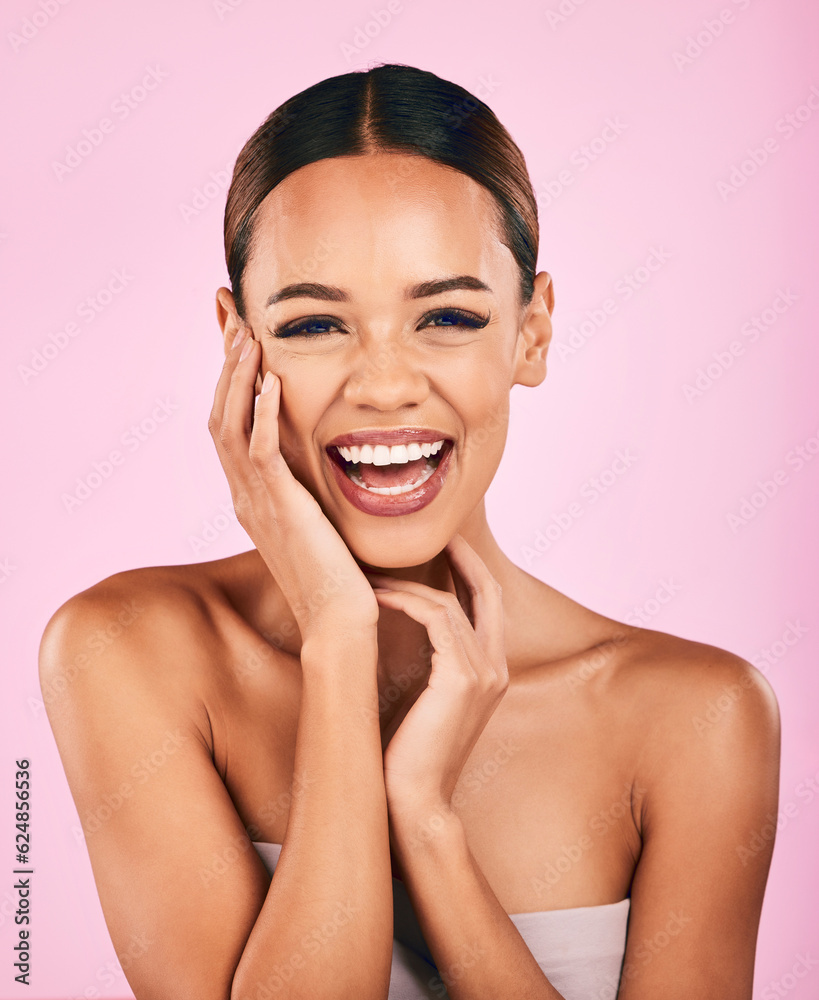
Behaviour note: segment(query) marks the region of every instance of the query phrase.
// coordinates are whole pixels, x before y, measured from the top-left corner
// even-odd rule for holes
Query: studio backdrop
[[[253,0],[140,1],[14,0],[3,5],[3,162],[0,234],[4,314],[2,384],[3,514],[0,535],[0,599],[4,635],[0,738],[0,998],[124,998],[132,995],[107,933],[80,825],[48,722],[37,670],[38,643],[49,618],[66,599],[121,569],[216,559],[248,549],[206,424],[224,355],[213,299],[227,279],[221,238],[225,197],[236,155],[250,134],[280,102],[323,78],[387,61],[419,66],[465,87],[492,107],[524,153],[537,196],[541,234],[538,268],[552,273],[556,301],[547,379],[538,388],[514,387],[507,449],[487,498],[489,521],[501,546],[519,566],[586,605],[615,619],[726,648],[763,671],[779,698],[783,729],[780,805],[739,854],[777,838],[759,933],[754,996],[808,1000],[819,995],[817,936],[819,809],[817,551],[816,522],[819,449],[817,282],[819,103],[819,9],[807,0],[625,0],[477,0],[369,0],[285,5]],[[14,774],[22,769],[31,775],[27,837],[18,838]],[[698,725],[715,726],[739,690],[703,706]],[[95,637],[97,651],[115,639],[114,628]],[[27,963],[21,960],[20,929],[29,929]],[[96,821],[118,806],[115,789]]]

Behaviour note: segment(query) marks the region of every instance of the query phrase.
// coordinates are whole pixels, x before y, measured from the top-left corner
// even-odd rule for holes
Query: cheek
[[[311,460],[314,431],[320,420],[323,410],[318,399],[315,386],[311,386],[309,379],[299,378],[279,369],[282,384],[278,420],[279,446],[282,454],[291,467],[308,468]]]
[[[468,365],[459,366],[458,370],[450,373],[445,387],[439,382],[441,390],[457,409],[467,431],[473,431],[477,428],[486,427],[488,431],[501,425],[506,426],[509,409],[511,374],[495,354],[477,357]]]
[[[459,400],[457,404],[465,435],[461,457],[469,460],[473,467],[478,464],[491,470],[492,476],[503,453],[508,429],[510,396],[508,386],[495,375],[489,378],[484,375],[459,385],[458,395],[450,398]]]

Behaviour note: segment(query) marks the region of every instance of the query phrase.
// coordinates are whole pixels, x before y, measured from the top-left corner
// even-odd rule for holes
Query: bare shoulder
[[[56,712],[77,701],[115,696],[116,690],[127,691],[130,685],[152,692],[167,705],[190,709],[202,687],[222,641],[214,610],[220,597],[207,573],[196,573],[197,566],[169,566],[133,569],[113,574],[67,600],[50,618],[42,636],[39,653],[40,682],[46,708],[53,723]],[[198,721],[207,729],[204,717]]]
[[[633,742],[632,813],[640,833],[641,849],[630,892],[631,906],[621,994],[624,1000],[667,994],[670,982],[681,988],[674,995],[749,997],[752,987],[755,942],[773,846],[773,833],[779,790],[780,722],[777,698],[765,676],[744,658],[723,648],[641,628],[625,646],[610,689]],[[645,943],[662,939],[674,945],[649,954]]]
[[[630,641],[625,642],[611,689],[636,751],[633,779],[635,813],[642,836],[666,827],[684,835],[691,817],[716,819],[740,841],[750,837],[778,796],[780,748],[780,718],[777,697],[765,676],[743,657],[720,647],[646,629],[628,630]]]
[[[112,575],[65,602],[49,620],[40,647],[40,674],[44,703],[82,829],[106,923],[121,963],[128,955],[128,981],[137,996],[229,997],[232,979],[269,887],[269,877],[254,850],[214,753],[222,701],[210,695],[219,676],[226,614],[230,611],[208,566],[144,568]],[[185,887],[181,894],[157,890],[177,884]]]
[[[669,736],[674,729],[693,735],[722,721],[745,721],[778,734],[779,716],[775,693],[764,675],[743,657],[720,647],[625,623],[595,612],[530,576],[525,591],[528,608],[519,631],[528,633],[523,661],[536,664],[548,699],[554,698],[553,677],[560,677],[576,701],[613,710],[642,730]],[[551,622],[544,637],[543,621]]]
[[[779,736],[779,712],[776,696],[768,680],[757,668],[737,654],[720,647],[653,630],[623,626],[620,633],[624,654],[617,667],[619,693],[634,706],[648,730],[669,737],[675,733],[681,738],[691,735],[703,737],[710,731],[716,739],[720,732],[732,732],[737,739],[743,730],[747,737]]]

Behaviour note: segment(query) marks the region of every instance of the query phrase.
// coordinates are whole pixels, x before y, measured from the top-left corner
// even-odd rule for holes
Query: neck
[[[378,629],[379,656],[377,674],[382,733],[397,726],[428,681],[432,652],[426,628],[403,613],[381,608]],[[460,527],[459,533],[476,552],[507,594],[513,595],[525,575],[500,549],[489,527],[483,499]],[[248,603],[256,606],[254,617],[260,632],[283,633],[288,637],[281,647],[291,654],[298,657],[300,646],[297,627],[291,611],[277,587],[257,586],[246,595]],[[441,591],[456,593],[445,554],[441,552],[428,561],[410,567],[390,568],[370,567],[357,560],[363,568],[372,568],[396,578],[421,583]],[[269,572],[255,548],[246,555],[257,563],[258,579],[272,585]]]
[[[430,674],[432,649],[426,628],[404,613],[381,607],[378,625],[378,643],[379,653],[377,675],[382,732],[389,737],[427,683]],[[486,519],[484,500],[460,528],[460,534],[475,551],[502,587],[510,586],[514,576],[520,572],[498,546]],[[441,552],[428,561],[410,567],[390,568],[374,567],[357,560],[363,569],[372,569],[395,578],[420,583],[439,591],[456,592],[445,554]]]

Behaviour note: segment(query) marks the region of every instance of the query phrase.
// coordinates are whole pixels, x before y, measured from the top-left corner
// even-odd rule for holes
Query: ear
[[[242,327],[248,327],[252,338],[253,332],[249,324],[240,318],[236,309],[235,301],[231,290],[225,287],[220,287],[216,294],[216,303],[217,319],[223,335],[223,345],[225,356],[229,353],[236,335]],[[262,380],[261,373],[257,373],[255,388],[257,396],[260,392]]]
[[[551,316],[554,306],[553,282],[549,273],[544,271],[538,273],[534,280],[534,290],[532,298],[523,314],[516,344],[516,352],[512,384],[518,384],[533,387],[541,384],[546,375],[546,357],[552,334]]]
[[[216,294],[216,303],[217,319],[223,334],[224,352],[226,357],[231,348],[233,340],[240,329],[247,324],[238,316],[232,291],[225,287],[220,287]]]

